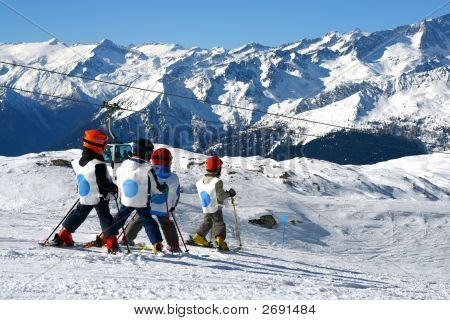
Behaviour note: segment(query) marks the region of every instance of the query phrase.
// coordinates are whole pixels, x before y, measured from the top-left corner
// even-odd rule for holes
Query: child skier
[[[121,206],[119,212],[115,218],[116,226],[118,229],[122,227],[132,212],[136,210],[147,234],[149,239],[153,246],[154,253],[163,251],[162,236],[157,223],[153,218],[151,214],[150,197],[153,184],[158,186],[163,195],[167,192],[167,186],[158,184],[160,182],[150,180],[149,172],[150,168],[149,162],[152,156],[153,150],[153,145],[149,140],[143,139],[139,139],[133,147],[132,157],[126,160],[122,163],[121,167],[117,169],[117,179],[120,191],[121,199]]]
[[[105,243],[109,253],[115,253],[118,248],[117,236],[118,232],[114,225],[114,221],[109,209],[109,193],[117,193],[118,189],[116,185],[111,182],[102,154],[106,147],[108,138],[101,130],[86,130],[83,139],[83,149],[81,158],[72,161],[72,165],[75,172],[80,200],[78,206],[71,212],[63,223],[62,229],[55,236],[50,245],[59,246],[74,246],[72,235],[86,219],[94,207],[97,212],[105,239]]]
[[[173,214],[179,201],[180,193],[180,185],[178,176],[175,173],[171,172],[172,156],[171,152],[165,148],[159,148],[153,152],[152,159],[152,163],[155,174],[150,174],[151,184],[151,214],[157,216],[158,221],[163,231],[165,239],[169,245],[172,252],[177,252],[181,251],[179,245],[179,240],[175,225],[168,216],[167,209],[169,207],[169,212]],[[120,242],[124,243],[127,241],[132,244],[142,227],[142,223],[140,218],[137,216],[130,221],[125,231],[125,235]],[[162,193],[157,187],[158,182],[167,184],[169,189],[168,193]],[[166,205],[166,195],[167,196],[167,208]]]
[[[228,250],[228,246],[225,241],[226,235],[226,226],[223,219],[222,209],[224,200],[229,197],[233,197],[237,194],[233,188],[228,191],[224,191],[223,187],[223,183],[220,178],[222,165],[223,163],[218,156],[212,156],[206,160],[205,165],[207,172],[204,177],[200,180],[196,184],[203,211],[205,214],[203,222],[192,239],[192,242],[196,245],[210,247],[211,243],[205,238],[211,228],[214,228],[216,242],[218,246],[219,250]]]

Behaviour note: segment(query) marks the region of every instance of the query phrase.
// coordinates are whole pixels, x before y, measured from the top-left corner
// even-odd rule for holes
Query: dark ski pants
[[[203,223],[200,226],[196,232],[198,234],[206,238],[207,235],[210,229],[213,228],[214,233],[216,237],[219,236],[226,237],[226,226],[224,222],[223,217],[222,210],[220,209],[214,213],[207,213],[205,214]]]
[[[71,212],[67,218],[63,223],[63,227],[72,233],[74,233],[84,221],[85,221],[92,209],[95,209],[98,215],[100,222],[101,227],[103,234],[107,237],[118,234],[117,229],[115,226],[114,219],[110,212],[108,201],[102,198],[101,199],[98,205],[86,205],[80,204]]]
[[[116,224],[116,228],[119,229],[123,227],[126,221],[133,211],[136,210],[138,213],[138,217],[142,220],[142,224],[144,228],[151,243],[154,244],[158,242],[162,242],[162,236],[159,227],[158,223],[155,221],[150,213],[150,207],[142,208],[137,208],[129,207],[121,205],[119,212],[114,218]],[[127,236],[127,234],[124,235]]]
[[[163,231],[166,242],[172,247],[177,244],[178,244],[179,240],[175,225],[172,220],[169,225],[167,217],[163,216],[157,216],[158,221],[160,226]],[[125,234],[128,241],[134,241],[141,230],[143,226],[142,222],[139,217],[140,216],[135,216],[130,222],[128,226],[125,231]]]

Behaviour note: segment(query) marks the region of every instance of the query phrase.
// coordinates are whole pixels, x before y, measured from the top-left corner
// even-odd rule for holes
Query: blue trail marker
[[[282,217],[283,228],[282,239],[282,248],[284,248],[285,238],[285,234],[287,221],[287,217],[288,216],[284,215]]]

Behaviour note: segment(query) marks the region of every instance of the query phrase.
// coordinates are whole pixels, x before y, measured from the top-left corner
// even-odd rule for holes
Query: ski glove
[[[230,196],[231,197],[237,196],[236,195],[236,191],[232,188],[228,191]]]
[[[168,187],[167,183],[164,182],[164,183],[158,186],[157,187],[160,192],[164,193],[168,193],[169,191],[169,185]]]
[[[173,213],[175,211],[175,207],[171,207],[169,211],[169,212]]]

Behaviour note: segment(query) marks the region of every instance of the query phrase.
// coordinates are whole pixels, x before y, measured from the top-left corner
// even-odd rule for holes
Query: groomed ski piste
[[[450,242],[449,238],[450,200],[450,156],[438,154],[410,157],[364,166],[343,166],[321,161],[301,158],[280,162],[259,157],[243,158],[224,157],[223,179],[225,188],[233,187],[237,192],[237,208],[241,230],[243,249],[235,252],[221,253],[210,249],[191,247],[189,253],[178,255],[155,256],[149,251],[133,250],[132,254],[109,255],[99,249],[65,249],[39,246],[38,242],[44,240],[77,198],[74,174],[71,168],[54,165],[51,160],[60,159],[71,160],[80,155],[80,149],[0,158],[0,299],[450,299]],[[181,202],[176,211],[177,220],[185,239],[195,232],[203,217],[194,183],[202,176],[205,156],[178,149],[170,148],[174,155],[174,171],[179,175],[182,186]],[[73,237],[78,244],[93,239],[100,230],[98,218],[94,210]],[[264,214],[272,214],[280,224],[282,215],[287,216],[285,245],[281,246],[283,225],[270,230],[249,224],[247,220],[257,218]],[[236,248],[233,211],[231,205],[224,209],[229,245]],[[149,243],[143,231],[136,241]],[[291,224],[292,219],[303,223]]]

